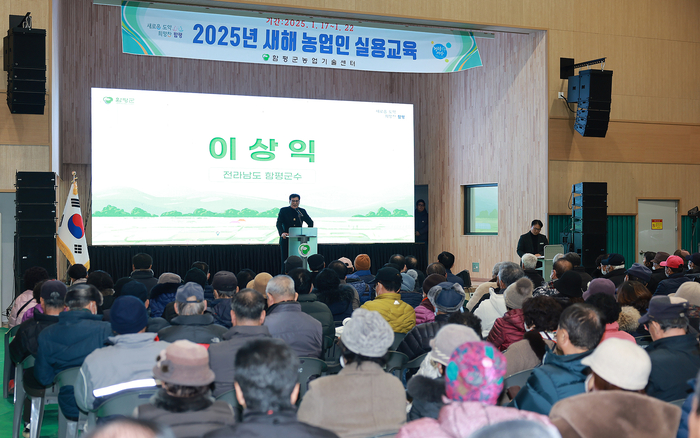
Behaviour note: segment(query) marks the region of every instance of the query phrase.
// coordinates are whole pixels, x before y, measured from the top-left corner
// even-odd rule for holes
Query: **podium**
[[[289,239],[288,256],[298,256],[302,258],[304,268],[308,270],[308,264],[307,259],[308,257],[317,253],[317,228],[309,227],[305,228],[301,227],[291,227],[288,232],[289,234]]]

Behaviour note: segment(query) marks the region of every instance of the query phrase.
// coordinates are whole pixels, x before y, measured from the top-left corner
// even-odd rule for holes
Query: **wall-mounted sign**
[[[663,230],[663,219],[652,219],[651,222],[651,229],[654,230]]]

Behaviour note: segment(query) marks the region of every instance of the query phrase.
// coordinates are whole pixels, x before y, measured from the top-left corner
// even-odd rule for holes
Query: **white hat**
[[[391,327],[378,311],[372,311],[362,308],[358,308],[353,312],[350,320],[344,324],[344,329],[341,338],[341,342],[351,351],[357,354],[368,357],[383,357],[394,342],[394,333]]]
[[[632,341],[615,338],[610,338],[601,343],[590,355],[582,359],[581,363],[590,367],[596,374],[609,383],[625,390],[634,391],[644,389],[647,385],[651,369],[651,360],[645,350]]]

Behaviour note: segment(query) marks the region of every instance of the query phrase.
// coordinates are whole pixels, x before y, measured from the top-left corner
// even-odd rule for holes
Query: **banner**
[[[355,23],[325,22],[277,17],[270,14],[247,16],[241,11],[230,11],[221,9],[219,13],[205,12],[211,9],[166,6],[143,2],[123,1],[121,12],[122,38],[123,53],[131,54],[252,63],[386,72],[431,73],[457,72],[483,65],[473,32],[450,30],[440,33],[372,27]]]
[[[89,270],[90,262],[85,236],[83,217],[82,217],[76,179],[74,171],[72,184],[69,191],[59,225],[57,240],[57,244],[62,253],[66,256],[71,265],[78,264],[82,264]]]

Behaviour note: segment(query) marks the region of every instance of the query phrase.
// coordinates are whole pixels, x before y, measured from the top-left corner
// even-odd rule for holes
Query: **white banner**
[[[123,1],[121,15],[123,52],[130,54],[281,65],[390,72],[433,73],[456,72],[483,65],[473,33],[462,31],[429,32],[371,27],[351,23],[310,21],[298,19],[276,17],[270,14],[243,15],[242,11],[230,11],[221,9],[215,14],[210,9],[159,5],[145,2]]]

